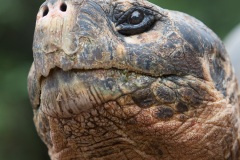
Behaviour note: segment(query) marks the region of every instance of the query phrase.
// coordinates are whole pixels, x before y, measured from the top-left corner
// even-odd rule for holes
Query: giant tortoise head
[[[52,160],[88,159],[111,160],[115,159],[124,160],[156,160],[225,159],[235,160],[239,158],[240,119],[238,99],[237,95],[238,87],[227,53],[222,43],[216,35],[201,22],[186,14],[161,8],[144,0],[47,0],[40,8],[37,19],[33,45],[34,61],[28,77],[29,96],[33,107],[35,125],[40,136],[48,147],[50,156]]]

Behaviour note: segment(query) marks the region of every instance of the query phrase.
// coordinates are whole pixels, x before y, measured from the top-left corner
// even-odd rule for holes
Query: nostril
[[[49,13],[49,9],[46,5],[46,7],[44,7],[43,12],[43,17],[44,17]]]
[[[62,3],[60,7],[60,9],[62,12],[66,12],[67,10],[67,5],[64,3]]]

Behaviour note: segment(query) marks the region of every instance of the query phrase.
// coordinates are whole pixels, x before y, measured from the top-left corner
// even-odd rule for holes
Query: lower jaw
[[[140,88],[144,88],[152,83],[157,79],[147,76],[141,75],[131,72],[124,72],[120,70],[97,70],[81,72],[82,71],[63,71],[60,69],[53,69],[47,78],[43,78],[41,82],[41,104],[39,109],[46,114],[53,117],[64,118],[68,118],[86,111],[95,107],[101,105],[110,101],[114,101],[123,95],[129,94],[139,89]]]

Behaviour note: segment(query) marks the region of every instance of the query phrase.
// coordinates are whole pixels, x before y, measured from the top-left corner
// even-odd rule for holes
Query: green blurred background
[[[46,148],[37,135],[32,120],[32,112],[27,93],[27,77],[30,66],[33,60],[31,48],[35,22],[35,18],[38,11],[38,7],[44,2],[41,0],[0,0],[0,160],[48,160],[47,150]],[[196,17],[202,21],[219,35],[223,39],[240,21],[240,0],[201,0],[197,1],[191,0],[151,0],[155,3],[164,8],[183,11]]]

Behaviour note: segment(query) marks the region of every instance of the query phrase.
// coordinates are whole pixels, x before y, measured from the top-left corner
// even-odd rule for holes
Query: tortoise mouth
[[[125,70],[113,69],[106,69],[82,70],[74,69],[70,71],[63,71],[62,69],[55,67],[57,68],[52,69],[47,77],[41,77],[40,80],[40,102],[39,109],[46,114],[52,117],[66,118],[71,117],[79,114],[93,108],[94,107],[98,107],[110,101],[115,101],[122,96],[130,94],[140,89],[145,88],[153,83],[157,78],[152,77]]]

